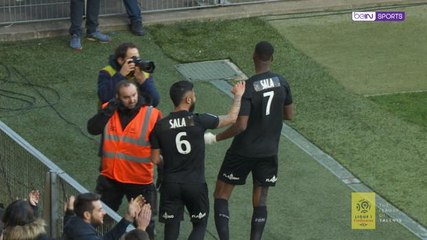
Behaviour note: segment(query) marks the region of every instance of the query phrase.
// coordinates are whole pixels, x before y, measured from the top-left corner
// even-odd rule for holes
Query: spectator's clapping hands
[[[29,192],[28,197],[28,202],[33,206],[38,206],[38,205],[40,198],[40,192],[37,190],[33,190]]]
[[[73,195],[69,197],[67,201],[64,205],[64,211],[71,210],[69,211],[74,211],[74,209],[75,195],[74,197]]]
[[[145,202],[144,196],[140,195],[135,198],[132,198],[130,202],[129,203],[127,212],[125,215],[125,219],[130,222],[133,222],[140,212]]]
[[[145,231],[150,222],[152,213],[151,206],[150,204],[144,204],[136,219],[138,228]]]

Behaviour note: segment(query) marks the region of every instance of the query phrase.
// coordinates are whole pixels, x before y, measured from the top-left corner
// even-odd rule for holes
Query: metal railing
[[[0,3],[0,24],[6,24],[30,22],[47,21],[54,20],[69,19],[70,13],[70,0],[2,0]],[[149,12],[162,11],[197,8],[232,5],[259,2],[267,2],[273,0],[137,0],[143,13]],[[121,15],[126,13],[122,0],[101,0],[100,16],[104,16]]]
[[[39,204],[40,213],[48,226],[48,230],[50,237],[59,238],[62,234],[64,210],[64,205],[69,196],[89,191],[81,185],[36,149],[27,142],[0,120],[0,202],[6,206],[17,198],[26,198],[31,190],[36,189],[40,191],[42,198]],[[98,228],[99,233],[104,233],[111,229],[122,217],[105,205],[103,207],[107,213],[104,218],[104,224]]]

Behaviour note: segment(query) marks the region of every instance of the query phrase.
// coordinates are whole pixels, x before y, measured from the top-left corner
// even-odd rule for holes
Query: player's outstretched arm
[[[222,132],[217,135],[213,134],[209,132],[205,133],[204,136],[205,144],[212,144],[217,142],[218,141],[224,140],[235,136],[242,132],[246,129],[249,116],[239,116],[234,124]]]
[[[240,108],[242,95],[244,94],[245,90],[245,83],[244,81],[240,81],[234,85],[231,91],[234,95],[234,99],[229,111],[226,115],[220,115],[219,118],[219,122],[217,128],[221,128],[232,124],[236,122]]]
[[[241,122],[242,117],[238,116],[240,109],[242,95],[244,94],[246,83],[242,81],[237,83],[233,88],[231,92],[234,94],[234,100],[232,105],[227,115],[223,115],[219,116],[219,122],[217,128],[221,128],[233,124],[230,128],[227,129],[223,132],[218,135],[213,134],[209,132],[205,133],[204,138],[206,144],[212,144],[218,141],[226,139],[234,136],[241,132],[246,128],[247,118],[242,130],[242,124],[237,123]]]
[[[216,141],[219,141],[227,139],[235,136],[239,134],[245,130],[246,129],[249,117],[250,116],[239,116],[234,124],[222,132],[217,135],[216,136]]]

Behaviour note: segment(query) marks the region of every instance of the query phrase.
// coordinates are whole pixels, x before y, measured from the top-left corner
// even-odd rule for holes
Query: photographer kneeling
[[[154,63],[149,61],[145,61],[140,58],[139,51],[135,44],[131,43],[121,43],[116,49],[113,55],[110,55],[109,60],[109,65],[100,70],[98,77],[98,95],[100,102],[99,106],[115,97],[115,88],[117,83],[126,79],[135,82],[138,86],[139,91],[144,100],[147,105],[151,105],[155,107],[159,104],[159,94],[154,84],[153,74],[154,68]]]

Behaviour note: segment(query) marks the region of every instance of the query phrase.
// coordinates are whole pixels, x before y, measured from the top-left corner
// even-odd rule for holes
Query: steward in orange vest
[[[117,84],[116,91],[116,97],[103,105],[101,110],[93,117],[88,122],[87,128],[89,133],[95,135],[102,134],[102,151],[101,156],[102,162],[96,188],[97,193],[101,194],[101,200],[116,212],[119,208],[124,195],[128,200],[142,194],[147,202],[155,209],[156,207],[156,190],[153,183],[153,164],[151,161],[151,146],[149,142],[149,136],[154,127],[156,122],[161,119],[161,112],[157,109],[151,106],[143,105],[144,101],[139,97],[137,87],[134,83],[124,80]],[[154,219],[147,228],[147,232],[150,236],[154,236]]]
[[[149,141],[149,136],[155,124],[160,117],[160,111],[150,106],[142,106],[131,121],[127,125],[123,130],[118,110],[113,114],[104,129],[104,136],[102,154],[102,164],[101,175],[105,176],[109,178],[123,183],[142,184],[151,184],[153,181],[153,165],[151,162],[151,147]],[[104,106],[109,105],[106,102]]]

